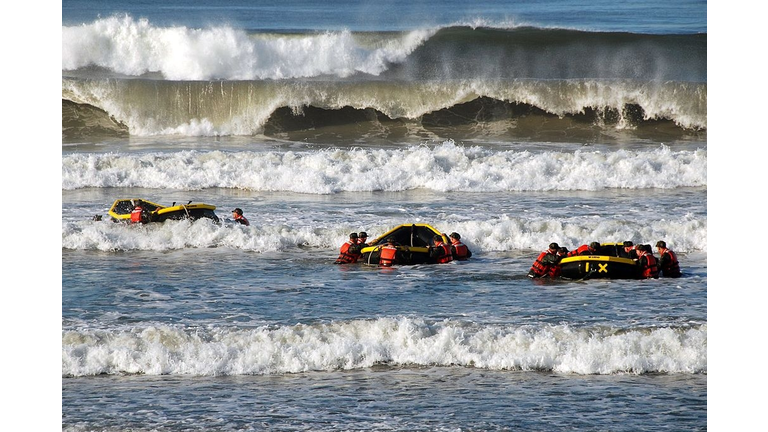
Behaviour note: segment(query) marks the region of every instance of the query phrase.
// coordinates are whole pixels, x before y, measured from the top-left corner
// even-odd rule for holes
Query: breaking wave
[[[565,325],[535,327],[482,325],[454,321],[430,322],[417,318],[380,318],[371,320],[357,320],[308,325],[268,326],[250,329],[222,328],[190,328],[162,325],[112,329],[65,330],[62,335],[62,376],[86,376],[104,374],[191,375],[262,375],[357,369],[383,365],[395,367],[412,366],[460,366],[496,370],[547,371],[578,374],[707,373],[707,324],[694,327],[619,330],[600,328],[575,328]]]
[[[133,187],[167,189],[233,188],[260,191],[283,191],[316,194],[330,194],[345,191],[402,191],[422,188],[431,190],[476,192],[631,189],[694,187],[707,185],[707,151],[702,149],[674,151],[668,145],[646,150],[621,150],[605,153],[598,150],[554,151],[537,152],[493,149],[476,146],[463,146],[447,141],[437,146],[412,146],[400,149],[337,148],[299,151],[183,151],[171,153],[117,153],[65,154],[62,161],[62,189],[67,190],[89,187]]]

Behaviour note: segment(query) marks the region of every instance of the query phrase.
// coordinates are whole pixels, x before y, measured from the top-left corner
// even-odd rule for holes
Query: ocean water
[[[215,2],[186,0],[165,2],[62,2],[61,293],[61,366],[62,430],[71,431],[337,431],[571,431],[707,430],[708,131],[706,2],[521,1]],[[537,254],[553,241],[572,249],[590,241],[619,242],[652,243],[664,239],[681,259],[683,278],[653,280],[533,281],[525,276]],[[333,265],[347,234],[365,230],[373,237],[407,223],[428,223],[444,233],[459,232],[473,253],[471,261],[383,269],[363,264]],[[130,226],[111,222],[106,211],[120,198],[142,198],[162,204],[191,201],[214,204],[222,224],[204,220]],[[234,207],[242,208],[252,224],[246,228],[229,219]]]

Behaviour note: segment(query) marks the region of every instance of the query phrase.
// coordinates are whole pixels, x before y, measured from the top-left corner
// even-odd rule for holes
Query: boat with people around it
[[[596,253],[588,255],[582,255],[563,257],[559,262],[561,278],[578,280],[591,279],[641,279],[642,269],[634,259],[623,256],[623,243],[601,243]]]
[[[395,227],[371,241],[361,249],[361,256],[360,261],[367,264],[380,264],[383,249],[389,242],[396,248],[397,264],[410,265],[434,263],[430,256],[430,247],[433,243],[434,236],[441,236],[443,244],[450,245],[451,243],[447,236],[429,224],[418,223],[416,224],[403,224]]]
[[[216,206],[210,204],[200,203],[193,203],[190,201],[186,204],[178,204],[174,202],[169,206],[165,206],[143,199],[132,198],[130,199],[119,199],[114,202],[110,208],[108,213],[114,222],[139,223],[164,222],[168,220],[180,220],[187,219],[192,220],[204,219],[209,219],[217,223],[221,222],[215,212]]]

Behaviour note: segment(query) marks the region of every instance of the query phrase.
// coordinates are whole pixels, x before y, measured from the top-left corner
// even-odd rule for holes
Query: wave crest
[[[356,369],[379,365],[402,366],[460,366],[499,370],[531,370],[581,374],[654,373],[707,373],[707,324],[692,328],[635,329],[624,331],[601,329],[578,329],[563,325],[535,327],[481,325],[451,321],[430,323],[418,318],[381,318],[374,320],[358,320],[325,324],[264,327],[254,329],[206,328],[189,329],[162,325],[128,329],[64,331],[62,337],[62,376],[85,376],[102,374],[199,375],[261,375]]]
[[[129,76],[140,76],[156,71],[171,80],[200,80],[221,79],[234,80],[279,79],[331,75],[346,77],[358,72],[377,75],[384,71],[389,63],[401,61],[434,32],[429,30],[417,30],[373,46],[362,45],[349,31],[330,32],[302,35],[249,35],[245,31],[226,27],[195,29],[184,27],[156,27],[146,19],[136,19],[126,15],[101,19],[78,27],[62,27],[62,70],[67,71],[96,66]]]
[[[609,153],[594,151],[555,152],[501,151],[473,146],[463,146],[447,141],[437,147],[412,146],[402,149],[326,149],[314,151],[260,152],[185,151],[173,153],[123,154],[70,154],[62,157],[62,188],[68,190],[89,187],[134,187],[168,189],[236,188],[260,191],[282,191],[317,194],[326,194],[347,191],[401,191],[421,188],[439,191],[491,192],[508,191],[587,190],[696,187],[707,185],[707,150],[673,151],[667,146],[641,151],[620,150]]]

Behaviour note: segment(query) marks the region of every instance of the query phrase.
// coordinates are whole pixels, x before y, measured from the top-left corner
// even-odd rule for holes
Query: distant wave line
[[[658,35],[623,33],[608,33],[487,23],[483,21],[398,32],[354,33],[347,30],[295,34],[273,33],[252,33],[226,26],[197,29],[180,26],[159,27],[142,18],[136,19],[128,15],[113,15],[81,26],[62,26],[62,71],[72,71],[95,66],[130,76],[158,73],[170,80],[239,80],[305,78],[324,76],[347,77],[356,74],[375,76],[386,74],[401,76],[454,78],[492,75],[520,78],[557,79],[596,77],[617,78],[706,80],[706,35]]]

